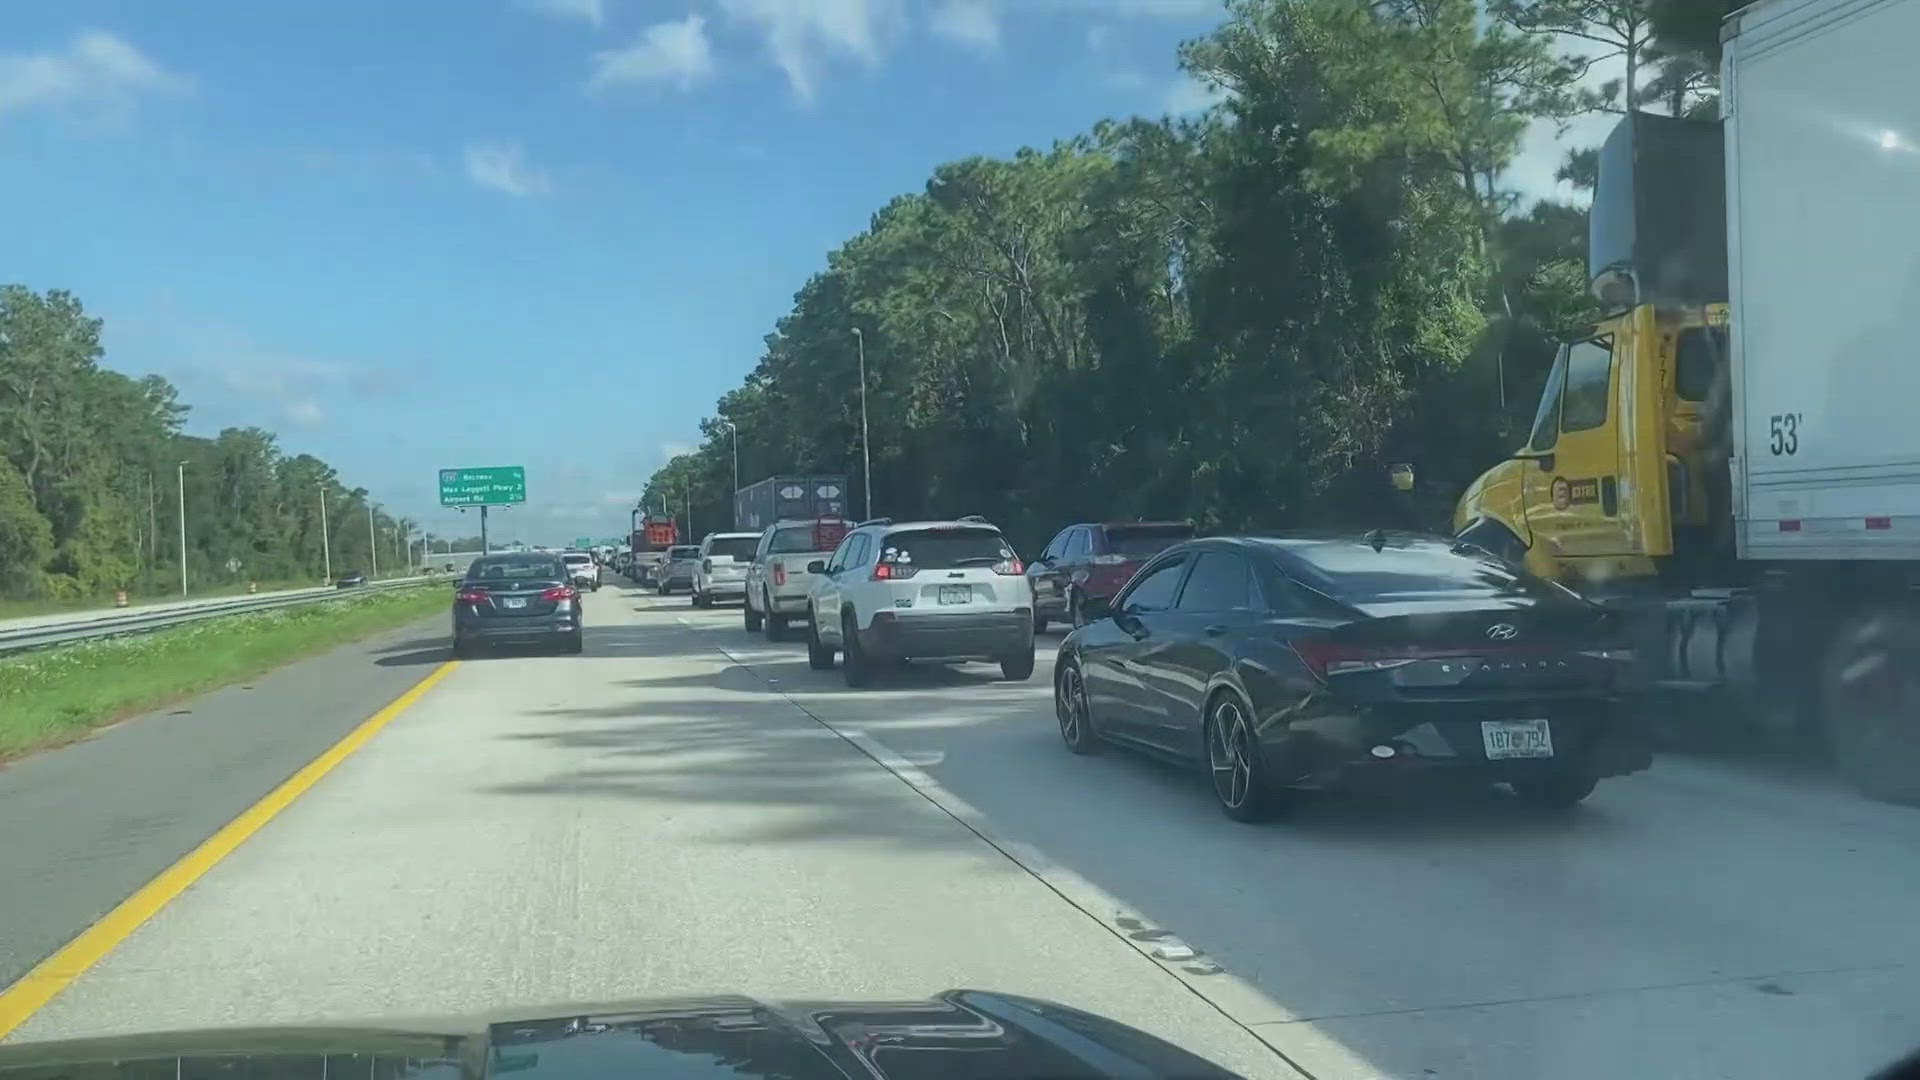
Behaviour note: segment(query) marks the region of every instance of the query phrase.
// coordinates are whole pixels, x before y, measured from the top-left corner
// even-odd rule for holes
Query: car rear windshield
[[[888,534],[883,542],[879,561],[906,564],[922,569],[945,569],[974,566],[989,566],[1013,557],[1013,552],[999,531],[989,528],[955,527],[900,531]]]
[[[769,546],[769,554],[790,554],[809,553],[820,549],[813,548],[815,531],[812,525],[780,528],[776,530]]]
[[[675,546],[668,549],[667,558],[675,560],[682,560],[699,558],[699,548],[695,546]]]
[[[563,575],[561,564],[549,557],[507,557],[475,560],[470,566],[467,577],[477,580],[556,580]]]
[[[1192,526],[1184,524],[1142,524],[1138,525],[1111,525],[1103,527],[1110,553],[1142,558],[1156,554],[1175,543],[1192,538],[1196,532]]]
[[[562,557],[564,562],[570,565],[583,565],[591,563],[592,559],[591,556],[580,554],[570,554]]]
[[[1305,583],[1329,596],[1360,605],[1518,595],[1573,600],[1573,596],[1542,580],[1509,567],[1477,549],[1457,547],[1441,541],[1389,541],[1378,550],[1364,539],[1306,544],[1288,548],[1304,568],[1300,575]]]
[[[714,538],[711,542],[708,553],[709,557],[716,558],[730,557],[738,561],[750,561],[758,544],[758,536],[741,536],[737,537]]]

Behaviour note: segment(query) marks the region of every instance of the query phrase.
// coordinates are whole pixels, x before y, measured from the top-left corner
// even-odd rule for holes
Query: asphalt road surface
[[[1059,746],[1050,706],[1050,634],[1031,682],[1006,684],[986,665],[909,670],[861,692],[806,666],[803,647],[744,633],[738,613],[611,587],[590,596],[587,655],[493,656],[464,663],[30,1019],[14,1039],[204,1024],[295,1022],[723,991],[779,996],[891,997],[971,985],[1059,999],[1139,1025],[1252,1076],[1377,1077],[1860,1076],[1920,1043],[1920,812],[1863,801],[1816,770],[1668,756],[1640,777],[1609,781],[1576,813],[1541,816],[1498,795],[1318,801],[1287,821],[1247,828],[1220,816],[1199,779],[1122,752],[1074,758]],[[424,677],[447,656],[440,626],[313,663]],[[254,708],[264,731],[299,724],[299,665]],[[313,703],[311,723],[349,727],[399,691],[385,682],[355,716],[343,701]],[[105,767],[81,763],[65,774],[75,805],[86,802]],[[101,750],[156,717],[27,764]],[[0,941],[22,921],[12,893],[0,908]],[[45,840],[36,873],[59,880],[64,872]]]

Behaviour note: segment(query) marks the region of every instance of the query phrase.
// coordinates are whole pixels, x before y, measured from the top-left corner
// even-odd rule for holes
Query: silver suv
[[[814,579],[807,568],[813,561],[824,561],[852,527],[849,523],[835,517],[806,520],[783,520],[768,526],[759,539],[752,563],[747,569],[746,594],[743,605],[743,623],[749,633],[764,629],[770,640],[781,640],[790,620],[808,618],[809,593]]]
[[[691,588],[693,606],[709,608],[715,601],[740,599],[744,596],[747,569],[760,535],[749,532],[708,533],[699,548],[699,558],[694,565]]]
[[[848,534],[829,558],[807,567],[816,577],[809,594],[809,664],[816,670],[830,669],[839,653],[847,685],[866,686],[877,667],[913,660],[983,660],[999,663],[1007,680],[1027,680],[1034,668],[1033,594],[1022,565],[998,528],[976,516],[957,520],[896,523],[886,519],[865,522]]]

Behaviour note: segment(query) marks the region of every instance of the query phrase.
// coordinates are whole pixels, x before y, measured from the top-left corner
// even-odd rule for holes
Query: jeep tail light
[[[994,572],[1001,575],[1017,576],[1024,573],[1024,565],[1016,555],[991,566]]]
[[[881,562],[876,564],[870,576],[870,580],[902,580],[913,577],[917,572],[917,567],[907,564]]]

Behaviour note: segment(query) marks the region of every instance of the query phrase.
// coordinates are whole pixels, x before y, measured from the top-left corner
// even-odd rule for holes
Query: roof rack
[[[859,522],[856,528],[871,526],[884,526],[893,524],[893,520],[889,517],[880,517]]]

